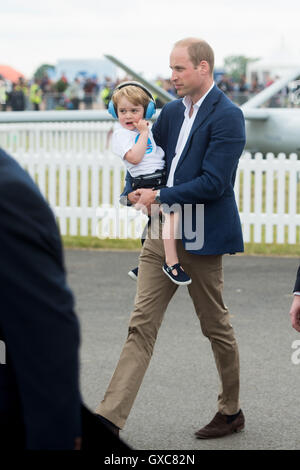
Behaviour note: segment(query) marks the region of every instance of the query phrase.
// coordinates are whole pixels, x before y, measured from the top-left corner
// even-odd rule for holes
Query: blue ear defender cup
[[[147,106],[146,108],[145,106],[144,117],[145,119],[149,119],[155,114],[156,110],[155,101],[152,95],[148,89],[138,82],[132,81],[128,82],[124,82],[117,86],[114,91],[118,90],[122,88],[130,85],[132,86],[136,86],[142,89],[149,96],[150,100]],[[108,106],[108,112],[112,115],[114,119],[118,119],[117,112],[112,99],[111,99]]]
[[[149,119],[154,115],[156,111],[156,107],[154,101],[150,101],[147,106],[145,113],[145,119]]]
[[[112,100],[110,100],[108,107],[108,112],[114,117],[112,118],[118,119],[117,113],[116,112],[114,104]]]

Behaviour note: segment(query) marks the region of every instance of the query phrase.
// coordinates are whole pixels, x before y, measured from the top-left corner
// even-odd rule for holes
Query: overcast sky
[[[214,49],[216,65],[221,67],[224,57],[231,55],[245,55],[249,57],[266,57],[279,48],[282,41],[291,52],[300,56],[299,31],[300,0],[291,0],[284,2],[280,0],[137,0],[52,0],[43,2],[35,0],[0,0],[0,16],[1,20],[0,35],[0,64],[11,65],[27,76],[31,76],[38,66],[44,63],[56,64],[58,59],[75,58],[97,58],[106,53],[113,55],[150,79],[160,75],[169,77],[169,53],[175,40],[194,35],[206,39]]]

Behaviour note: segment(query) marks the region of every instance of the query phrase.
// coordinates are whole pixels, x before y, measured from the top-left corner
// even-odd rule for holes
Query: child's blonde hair
[[[141,87],[133,85],[127,85],[123,87],[115,90],[112,96],[112,100],[115,108],[117,112],[119,100],[124,97],[131,103],[136,106],[141,105],[146,109],[147,106],[151,100],[147,94]]]

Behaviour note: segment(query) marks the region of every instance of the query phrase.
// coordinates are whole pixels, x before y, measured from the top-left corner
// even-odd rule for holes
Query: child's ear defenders
[[[129,82],[124,82],[117,86],[114,91],[118,90],[122,88],[130,85],[132,86],[136,86],[142,89],[146,92],[150,99],[149,103],[148,103],[147,107],[145,107],[144,117],[145,119],[149,119],[153,116],[156,111],[156,108],[154,99],[152,95],[148,89],[138,82],[132,81],[127,81]],[[117,111],[112,100],[113,99],[111,99],[108,106],[108,112],[116,119],[118,119],[117,112]]]

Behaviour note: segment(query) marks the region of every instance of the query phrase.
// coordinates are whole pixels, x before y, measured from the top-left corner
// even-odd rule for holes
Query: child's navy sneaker
[[[128,272],[128,275],[132,280],[137,281],[138,275],[138,267],[137,267],[133,269]]]
[[[182,268],[180,264],[181,263],[174,264],[173,266],[169,266],[165,263],[162,268],[164,272],[175,284],[180,285],[187,285],[191,284],[192,280],[191,279],[185,272]],[[178,271],[176,275],[171,272],[174,270]]]

